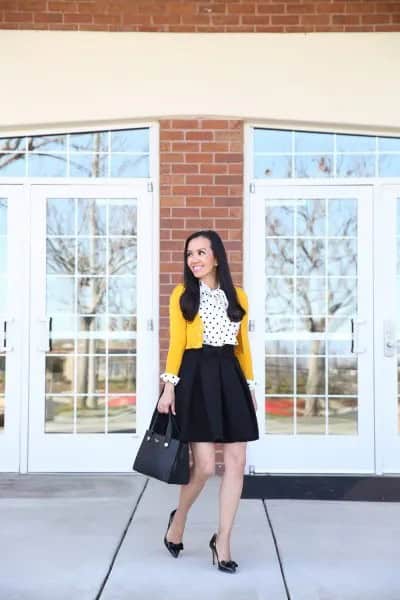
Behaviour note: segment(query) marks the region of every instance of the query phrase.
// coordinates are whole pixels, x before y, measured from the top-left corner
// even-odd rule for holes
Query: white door
[[[154,258],[152,227],[153,199],[146,182],[139,181],[131,184],[32,185],[31,304],[31,338],[28,471],[130,471],[135,453],[154,406],[157,392],[153,366],[154,356],[158,357],[157,346],[152,325],[154,289],[152,273]]]
[[[0,190],[0,471],[18,471],[20,463],[20,421],[22,413],[26,408],[28,367],[27,362],[27,347],[25,333],[26,329],[26,295],[22,292],[27,289],[27,264],[28,215],[27,204],[22,185],[1,185]]]
[[[260,440],[249,444],[247,458],[248,471],[273,472],[314,472],[367,473],[374,472],[373,283],[372,227],[373,201],[372,186],[264,185],[256,183],[249,202],[248,263],[246,287],[250,297],[250,319],[255,323],[250,335],[256,377],[259,383],[257,391]]]
[[[387,186],[379,187],[376,196],[375,223],[375,339],[375,362],[376,366],[375,391],[377,414],[377,430],[376,434],[377,450],[377,469],[378,473],[393,474],[400,474],[400,186]]]

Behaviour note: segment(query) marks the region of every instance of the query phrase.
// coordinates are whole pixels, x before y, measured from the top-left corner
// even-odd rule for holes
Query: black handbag
[[[188,443],[179,440],[179,429],[176,422],[175,416],[169,411],[165,431],[163,434],[155,430],[157,421],[168,415],[161,413],[156,408],[152,417],[150,425],[145,434],[134,461],[133,470],[137,471],[143,474],[171,484],[187,484],[190,478],[189,465],[189,450]]]

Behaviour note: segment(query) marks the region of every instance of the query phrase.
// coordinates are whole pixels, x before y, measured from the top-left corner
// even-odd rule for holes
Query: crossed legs
[[[243,486],[243,478],[246,459],[246,442],[223,443],[225,469],[220,486],[219,499],[219,525],[216,544],[220,560],[230,560],[230,538]],[[179,503],[173,520],[167,534],[167,540],[176,543],[181,542],[189,510],[202,490],[208,478],[215,473],[215,444],[211,442],[191,442],[193,461],[189,483],[180,487]]]

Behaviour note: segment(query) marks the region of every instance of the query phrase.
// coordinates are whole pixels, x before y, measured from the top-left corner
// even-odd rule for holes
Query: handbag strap
[[[175,415],[172,414],[171,409],[169,407],[168,418],[168,422],[165,434],[166,441],[169,443],[171,439],[172,435],[172,428],[174,424],[179,436],[180,432]],[[153,415],[149,428],[149,432],[153,435],[155,426],[157,419],[160,415],[166,413],[160,413],[157,409],[158,402],[157,400],[156,408]],[[165,386],[164,386],[158,400],[160,399],[163,393]]]

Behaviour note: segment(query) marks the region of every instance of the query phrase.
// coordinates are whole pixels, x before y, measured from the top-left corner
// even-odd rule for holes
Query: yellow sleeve
[[[186,346],[186,320],[185,320],[180,307],[179,300],[184,288],[182,284],[178,284],[172,291],[169,302],[169,334],[170,338],[166,364],[165,372],[178,376],[183,354]]]
[[[238,292],[238,299],[241,305],[245,309],[246,313],[241,322],[238,337],[239,344],[234,347],[234,352],[238,360],[246,379],[250,380],[254,380],[252,360],[248,334],[249,317],[248,312],[248,300],[246,292],[241,288],[237,288]]]

